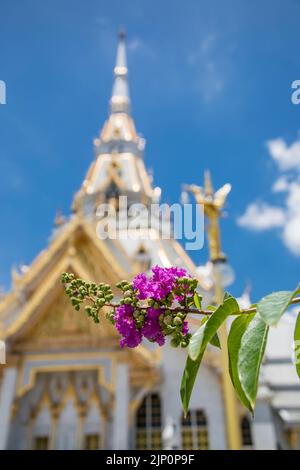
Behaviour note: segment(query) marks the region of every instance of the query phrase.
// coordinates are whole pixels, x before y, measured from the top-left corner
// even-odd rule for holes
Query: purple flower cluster
[[[152,307],[147,308],[147,312],[144,325],[141,330],[143,336],[149,340],[153,342],[157,342],[159,346],[163,346],[165,342],[165,338],[161,328],[159,318],[161,313],[161,309],[156,309]]]
[[[138,292],[138,298],[141,299],[151,298],[158,301],[163,300],[170,293],[174,286],[177,279],[183,277],[187,275],[186,269],[176,267],[166,268],[162,268],[158,266],[152,267],[152,276],[148,279],[145,273],[138,274],[133,281],[133,286]]]
[[[116,309],[116,313],[114,318],[115,322],[115,326],[118,331],[122,336],[122,338],[120,341],[120,346],[122,347],[127,346],[133,348],[139,345],[142,339],[142,333],[136,327],[133,315],[134,310],[132,306],[123,304]]]
[[[148,306],[141,312],[135,315],[136,310],[133,304],[128,305],[124,304],[117,307],[114,319],[115,327],[122,336],[120,343],[121,347],[127,346],[133,348],[139,345],[144,337],[150,341],[162,346],[165,342],[166,331],[166,327],[163,322],[166,309],[167,304],[166,300],[172,292],[172,301],[182,299],[173,290],[177,283],[177,280],[187,276],[186,270],[178,267],[164,268],[157,266],[152,268],[152,275],[148,278],[145,273],[138,274],[132,281],[133,294],[138,301],[143,300],[148,300],[155,303],[155,306]],[[188,335],[188,325],[187,321],[183,321],[177,329],[182,337]]]

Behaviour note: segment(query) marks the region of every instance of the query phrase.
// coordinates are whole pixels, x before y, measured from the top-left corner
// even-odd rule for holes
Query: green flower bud
[[[112,324],[116,323],[115,322],[114,320],[114,316],[115,314],[113,310],[106,313],[106,319]]]
[[[85,312],[88,313],[86,314],[90,316],[92,312],[92,308],[89,306],[85,306]]]
[[[174,332],[176,328],[176,327],[169,325],[166,327],[166,332],[167,334],[171,334],[174,333]]]
[[[170,343],[172,347],[176,347],[175,348],[179,346],[180,342],[180,338],[178,337],[173,337]]]
[[[165,325],[171,325],[172,321],[172,316],[170,315],[168,315],[164,317],[164,321],[163,319]]]
[[[181,312],[178,312],[176,316],[177,317],[181,318],[179,319],[184,319],[186,316],[187,315]]]
[[[120,286],[123,291],[129,289],[130,287],[130,285],[128,281],[124,280],[120,283]]]
[[[105,296],[105,300],[108,302],[110,302],[113,298],[114,297],[113,294],[109,294]]]
[[[105,303],[105,299],[103,298],[98,298],[96,302],[96,303],[99,308],[103,307]]]

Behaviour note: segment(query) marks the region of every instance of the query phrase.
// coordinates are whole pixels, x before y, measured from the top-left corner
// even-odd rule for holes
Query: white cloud
[[[287,191],[289,184],[288,180],[286,176],[280,176],[275,182],[272,187],[272,191],[276,193],[278,192],[282,192]]]
[[[251,203],[247,208],[244,214],[238,218],[237,222],[241,226],[256,231],[261,231],[283,226],[285,221],[285,214],[283,210],[279,207],[271,206],[267,204],[257,202],[259,203]]]
[[[295,140],[292,144],[288,145],[282,138],[267,141],[267,146],[271,158],[276,162],[279,172],[279,176],[271,187],[272,191],[276,193],[283,193],[282,207],[274,206],[268,204],[264,202],[254,202],[248,205],[244,214],[237,219],[237,223],[243,227],[257,231],[262,231],[277,228],[281,230],[281,237],[284,244],[293,255],[300,256],[300,140]]]
[[[225,39],[218,37],[217,33],[212,31],[205,36],[188,51],[186,58],[188,65],[193,68],[193,87],[201,96],[204,102],[210,102],[218,98],[223,92],[228,81],[229,76],[232,72],[233,63],[231,59],[232,44],[225,44]]]
[[[142,48],[143,47],[143,43],[142,40],[136,37],[132,39],[128,42],[128,49],[131,51],[135,51]]]
[[[297,140],[289,146],[286,143],[282,138],[278,138],[273,140],[268,140],[267,145],[268,149],[271,156],[276,162],[280,170],[285,171],[289,170],[296,169],[300,170],[300,140]]]
[[[283,239],[284,243],[289,249],[292,253],[298,256],[300,256],[300,212],[293,217],[289,219],[284,227],[283,234]]]
[[[287,193],[288,195],[286,201],[287,207],[291,215],[298,214],[300,213],[300,181],[297,181],[290,183]]]
[[[202,40],[200,44],[200,48],[203,53],[209,52],[215,44],[217,37],[216,33],[215,32],[211,32],[213,33],[210,33]]]
[[[146,43],[142,38],[135,36],[133,38],[129,38],[127,41],[127,48],[130,54],[143,54],[143,56],[146,56],[152,59],[156,57],[156,54],[154,50],[149,43]]]

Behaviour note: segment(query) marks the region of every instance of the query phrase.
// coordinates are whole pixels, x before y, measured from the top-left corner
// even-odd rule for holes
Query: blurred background
[[[222,303],[224,287],[228,287],[245,308],[271,290],[293,289],[299,281],[300,234],[300,104],[293,98],[293,82],[300,79],[298,44],[300,5],[299,0],[227,0],[152,1],[0,0],[0,83],[6,85],[6,103],[0,104],[0,339],[6,339],[6,366],[0,368],[0,449],[240,449],[291,449],[300,447],[300,422],[299,381],[292,363],[292,332],[296,311],[284,317],[278,329],[270,331],[254,419],[234,398],[226,366],[226,349],[208,348],[186,419],[182,413],[179,391],[186,354],[168,346],[156,348],[149,342],[134,349],[120,349],[118,333],[105,321],[100,328],[71,307],[59,281],[62,271],[71,271],[80,277],[113,283],[156,265],[180,265],[199,278],[199,289],[206,303]],[[119,195],[128,195],[128,203],[141,202],[149,206],[161,193],[150,184],[162,189],[161,201],[172,204],[181,200],[183,184],[203,185],[203,174],[209,168],[215,190],[229,182],[232,186],[221,219],[222,245],[229,262],[226,266],[220,250],[215,260],[206,239],[203,249],[186,253],[175,240],[152,240],[148,225],[144,240],[126,241],[98,240],[95,229],[95,207],[102,202],[116,204]],[[117,37],[120,26],[126,30],[126,41],[123,33]],[[195,320],[190,322],[191,332],[199,324]],[[206,189],[210,193],[210,182],[206,172]],[[163,227],[168,228],[170,221],[166,214]]]
[[[12,265],[28,264],[44,246],[51,231],[56,210],[68,215],[73,195],[78,189],[93,157],[92,142],[107,115],[117,39],[116,33],[121,25],[126,28],[132,110],[138,130],[147,140],[145,159],[147,168],[153,172],[155,184],[163,188],[163,201],[171,203],[179,201],[182,183],[202,184],[204,169],[211,169],[216,188],[227,182],[233,185],[227,207],[228,218],[222,222],[224,248],[236,273],[236,281],[231,291],[239,295],[247,282],[251,283],[253,300],[273,289],[288,288],[297,283],[300,249],[299,169],[300,165],[299,120],[300,107],[291,103],[291,83],[299,77],[297,46],[299,42],[299,0],[279,1],[173,1],[156,2],[143,0],[115,1],[69,1],[1,0],[0,63],[0,79],[5,81],[7,89],[7,105],[0,105],[0,212],[2,221],[0,235],[0,284],[3,291],[10,287],[10,272]],[[190,253],[198,264],[207,256],[205,249]]]

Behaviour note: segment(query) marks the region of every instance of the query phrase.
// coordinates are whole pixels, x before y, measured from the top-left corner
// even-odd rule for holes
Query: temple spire
[[[121,112],[130,113],[130,101],[128,85],[127,77],[128,73],[126,58],[125,36],[125,32],[122,30],[120,30],[119,35],[119,40],[116,59],[116,62],[114,70],[114,80],[111,100],[110,103],[112,113]]]

